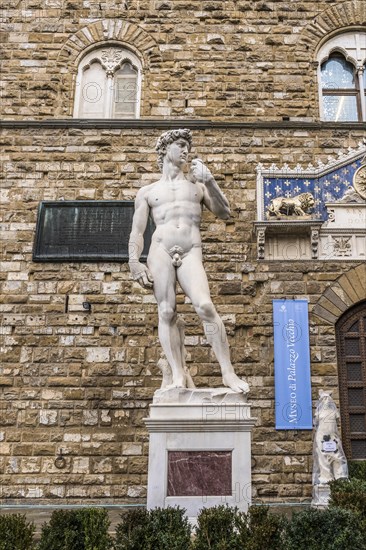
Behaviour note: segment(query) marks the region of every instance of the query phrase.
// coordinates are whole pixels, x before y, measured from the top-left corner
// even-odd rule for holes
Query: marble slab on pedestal
[[[168,467],[167,496],[213,496],[217,495],[228,496],[232,495],[232,488],[231,484],[232,474],[232,455],[231,451],[168,451]]]
[[[145,420],[150,436],[148,482],[148,508],[179,505],[186,508],[188,516],[194,519],[201,508],[227,503],[246,511],[251,500],[251,431],[255,422],[250,413],[250,406],[245,395],[225,388],[211,389],[181,389],[159,390],[155,393],[149,416]]]

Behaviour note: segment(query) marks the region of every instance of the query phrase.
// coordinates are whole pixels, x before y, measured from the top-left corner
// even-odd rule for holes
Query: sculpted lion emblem
[[[295,215],[298,216],[306,216],[308,211],[314,207],[315,201],[313,196],[310,192],[306,192],[290,198],[284,197],[278,197],[272,200],[267,210],[267,218],[274,216],[278,217]]]

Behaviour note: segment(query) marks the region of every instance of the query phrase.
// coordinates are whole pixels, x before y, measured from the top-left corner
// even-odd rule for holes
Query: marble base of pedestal
[[[145,420],[149,433],[148,495],[147,504],[149,508],[173,506],[178,505],[185,508],[189,517],[193,520],[197,517],[200,509],[226,503],[246,511],[251,501],[251,431],[255,423],[255,418],[251,417],[250,406],[243,395],[224,388],[216,389],[176,389],[156,391],[150,410],[150,415]]]
[[[329,485],[314,485],[313,488],[313,497],[311,505],[313,507],[321,508],[325,508],[328,507],[330,498],[330,489]]]

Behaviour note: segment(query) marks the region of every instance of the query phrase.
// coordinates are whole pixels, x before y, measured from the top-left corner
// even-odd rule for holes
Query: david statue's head
[[[164,161],[165,157],[171,161],[174,164],[178,166],[183,166],[187,161],[188,154],[191,149],[192,141],[192,134],[190,129],[178,129],[168,131],[162,134],[159,138],[156,145],[156,150],[158,154],[158,164],[161,171],[163,170]]]

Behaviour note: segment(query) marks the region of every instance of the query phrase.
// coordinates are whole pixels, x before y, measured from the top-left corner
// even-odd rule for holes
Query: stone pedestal
[[[150,416],[145,420],[150,436],[148,479],[148,508],[173,506],[178,505],[185,508],[189,517],[193,519],[197,516],[200,509],[226,503],[246,511],[251,501],[251,432],[256,420],[250,416],[250,408],[244,395],[225,388],[217,389],[177,389],[156,391],[150,410]]]
[[[311,505],[313,507],[320,508],[324,508],[328,507],[330,498],[330,488],[328,484],[324,485],[314,485],[313,488],[313,497]]]

